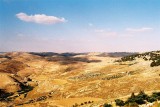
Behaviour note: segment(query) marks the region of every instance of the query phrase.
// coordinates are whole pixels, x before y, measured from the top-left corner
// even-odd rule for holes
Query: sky
[[[3,52],[19,51],[32,52],[141,52],[159,50],[160,48],[160,0],[0,0],[0,51]]]

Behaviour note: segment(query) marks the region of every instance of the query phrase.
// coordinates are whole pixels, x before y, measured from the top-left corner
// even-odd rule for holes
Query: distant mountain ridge
[[[0,54],[3,54],[7,52],[5,52],[0,52]]]
[[[107,56],[112,57],[122,57],[131,55],[138,54],[138,52],[107,52],[109,53],[105,52],[100,54],[97,56],[104,57],[109,57]]]

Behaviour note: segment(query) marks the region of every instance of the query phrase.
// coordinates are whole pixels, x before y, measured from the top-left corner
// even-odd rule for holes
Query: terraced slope
[[[27,107],[31,106],[35,107],[46,106],[71,107],[77,105],[84,107],[90,106],[97,107],[101,105],[106,102],[110,102],[116,98],[120,98],[124,99],[133,92],[138,93],[141,89],[149,93],[160,89],[160,65],[152,66],[151,67],[151,63],[160,61],[159,60],[160,51],[156,51],[155,52],[151,52],[139,54],[123,57],[124,58],[118,57],[102,56],[101,53],[73,54],[51,54],[23,53],[18,52],[1,54],[0,61],[0,76],[4,79],[0,81],[0,88],[3,94],[5,92],[7,96],[3,96],[3,100],[1,100],[0,105],[6,106],[9,105]]]

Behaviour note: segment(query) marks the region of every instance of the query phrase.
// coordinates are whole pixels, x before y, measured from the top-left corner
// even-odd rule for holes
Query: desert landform
[[[153,52],[135,53],[118,52],[116,53],[97,53],[99,52],[91,53],[67,53],[39,52],[8,52],[0,54],[0,107],[113,107],[119,106],[132,107],[160,107],[159,101],[160,99],[160,51],[151,51]],[[137,99],[133,101],[134,98],[138,98]],[[150,104],[149,106],[146,104]]]

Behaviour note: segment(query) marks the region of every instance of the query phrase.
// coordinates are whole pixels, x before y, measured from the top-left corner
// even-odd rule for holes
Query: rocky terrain
[[[131,93],[138,93],[143,90],[148,94],[150,94],[153,92],[160,92],[160,86],[160,51],[152,51],[154,52],[138,53],[86,53],[54,53],[50,52],[42,53],[29,52],[31,53],[20,52],[16,52],[4,53],[0,54],[0,107],[8,107],[6,106],[21,107],[100,107],[106,103],[110,103],[115,107],[114,99],[121,99],[126,100]]]

